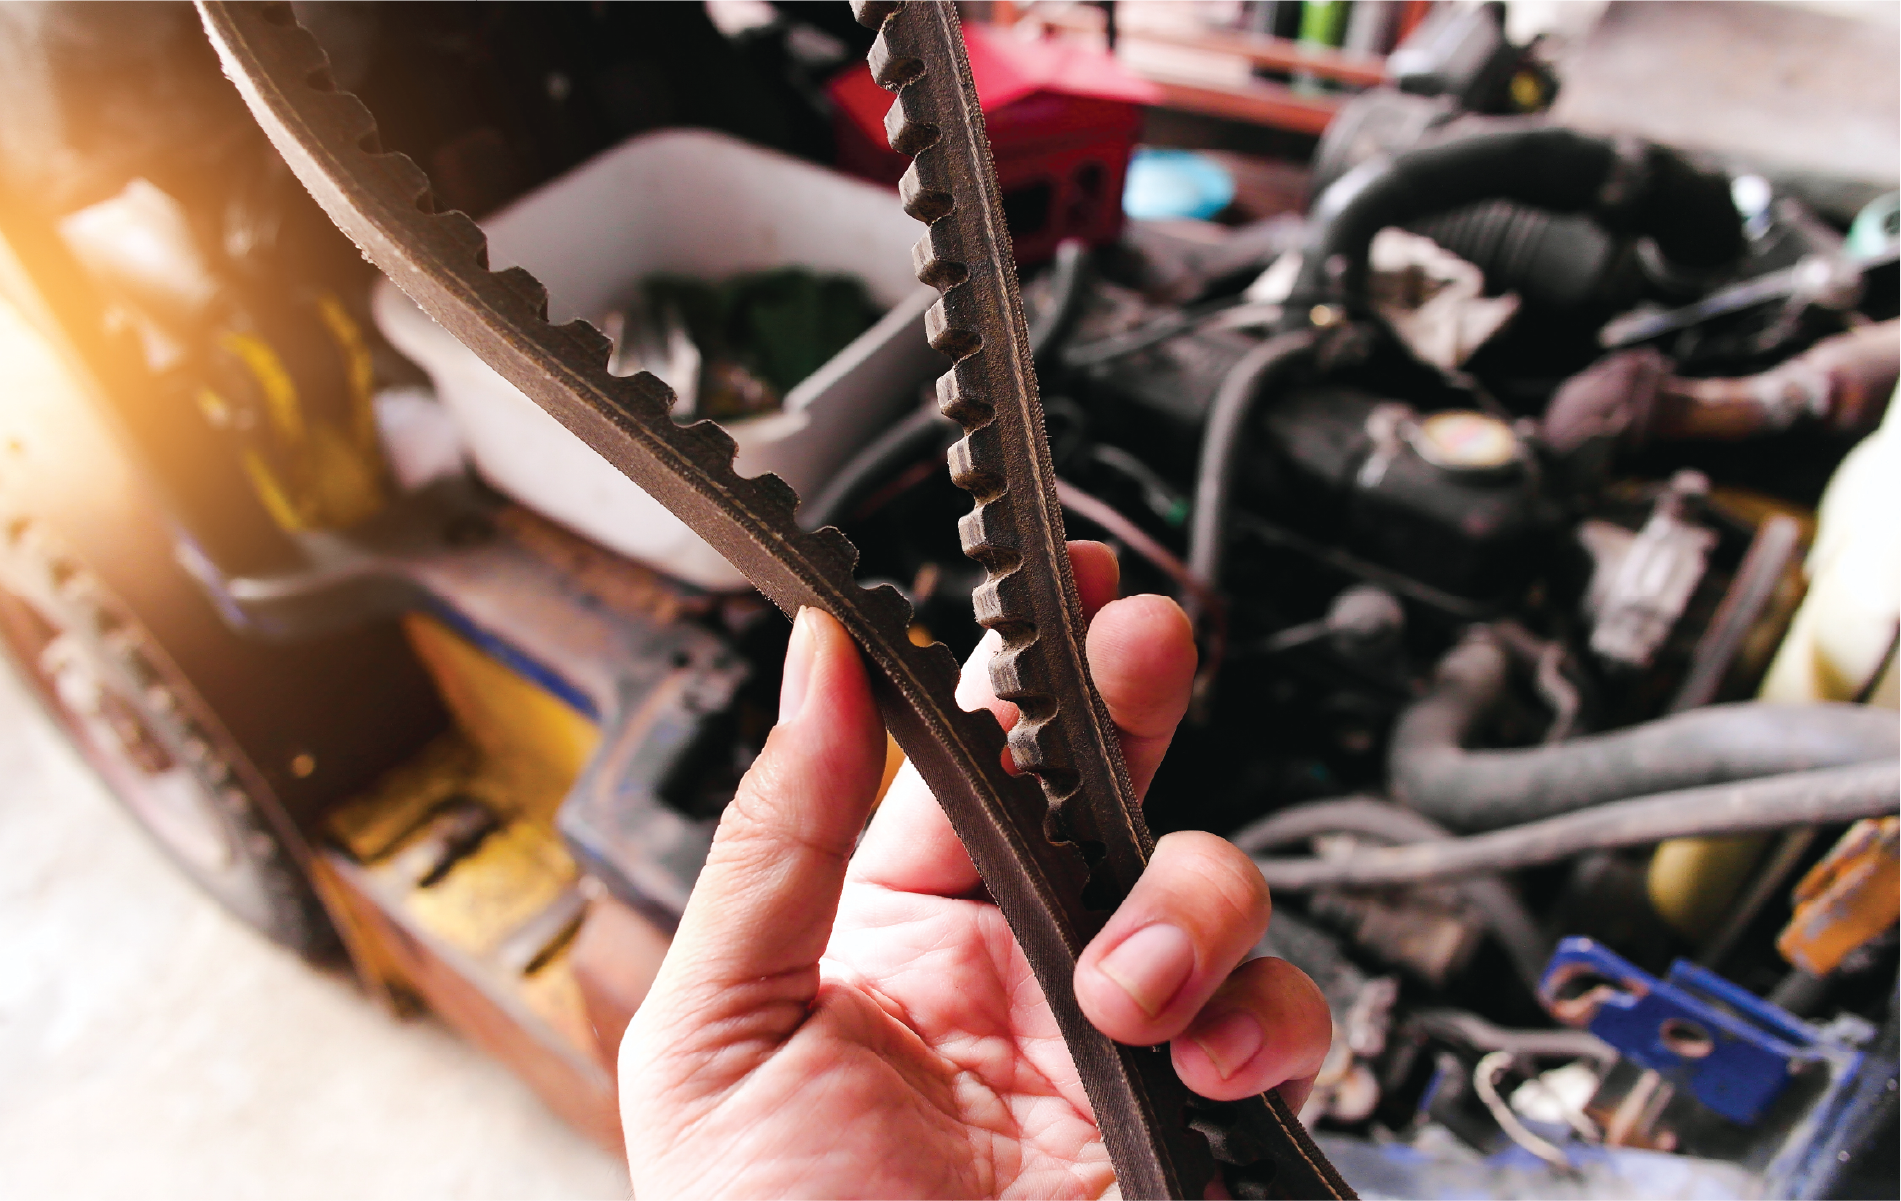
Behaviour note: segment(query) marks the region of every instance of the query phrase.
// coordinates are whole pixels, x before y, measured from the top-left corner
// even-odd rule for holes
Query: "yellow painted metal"
[[[260,391],[272,430],[287,447],[294,448],[302,443],[306,435],[306,426],[299,396],[294,382],[275,350],[261,338],[251,334],[227,331],[218,340],[220,346],[233,354],[243,362]]]
[[[1744,836],[1740,837],[1672,839],[1656,846],[1646,878],[1648,896],[1654,909],[1674,930],[1696,941],[1712,933],[1744,885],[1767,843],[1762,837]]]
[[[242,467],[274,521],[286,531],[347,526],[373,515],[386,500],[386,471],[374,416],[374,366],[362,331],[335,295],[323,293],[316,298],[317,315],[342,361],[347,415],[342,425],[310,415],[292,375],[273,346],[257,334],[229,330],[219,337],[218,346],[239,360],[261,400],[267,431],[250,431],[239,455]],[[204,388],[197,397],[198,406],[212,425],[222,429],[235,426],[231,399]]]
[[[460,859],[436,883],[411,889],[405,908],[417,924],[477,958],[492,956],[506,938],[546,910],[572,886],[579,873],[555,831],[531,820],[513,820],[501,826]]]
[[[317,294],[316,303],[318,314],[343,360],[349,412],[348,437],[354,449],[367,458],[379,455],[379,437],[374,406],[375,370],[369,347],[360,329],[339,298],[327,291]]]
[[[386,773],[373,788],[332,812],[328,819],[329,831],[358,863],[373,863],[391,853],[405,836],[415,832],[429,812],[455,796],[464,794],[479,770],[478,751],[457,731],[438,737],[404,763]]]
[[[350,873],[370,900],[395,923],[353,922],[351,950],[375,988],[394,997],[430,990],[400,978],[405,954],[375,945],[378,930],[408,929],[448,955],[467,982],[509,1012],[529,1011],[580,1055],[595,1057],[599,1052],[566,951],[574,927],[558,920],[545,928],[546,945],[512,965],[504,949],[525,930],[535,930],[571,902],[580,872],[553,826],[556,811],[599,740],[597,726],[543,688],[524,678],[433,618],[413,613],[404,618],[405,631],[454,719],[455,726],[328,818],[329,833],[357,866]],[[425,884],[410,875],[404,852],[427,841],[445,808],[473,802],[496,817],[495,827]],[[349,912],[348,897],[332,907]]]
[[[585,1053],[600,1054],[600,1049],[593,1025],[589,1018],[579,983],[571,967],[567,946],[563,946],[533,971],[521,978],[519,988],[524,1004],[567,1042]]]
[[[431,617],[412,613],[403,618],[405,633],[433,678],[459,729],[482,759],[482,798],[504,815],[518,815],[552,827],[553,815],[599,741],[598,727],[568,704],[491,657]]]
[[[1711,933],[1743,892],[1771,840],[1760,836],[1745,837],[1674,839],[1659,844],[1651,860],[1645,884],[1654,910],[1678,933],[1697,941]],[[1746,678],[1763,674],[1785,638],[1806,589],[1800,570],[1793,568],[1787,572],[1738,651],[1732,671]],[[1712,491],[1711,502],[1733,517],[1758,526],[1775,516],[1797,521],[1803,546],[1812,543],[1816,527],[1814,513],[1761,493],[1736,488],[1720,488]]]

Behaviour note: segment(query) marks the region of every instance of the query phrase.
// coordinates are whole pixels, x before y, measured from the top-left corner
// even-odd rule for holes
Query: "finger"
[[[1155,595],[1140,595],[1106,603],[1088,629],[1086,647],[1090,672],[1119,731],[1122,751],[1137,797],[1144,797],[1188,705],[1197,663],[1192,624],[1175,600]]]
[[[1092,674],[1116,724],[1138,797],[1144,795],[1187,703],[1196,658],[1191,628],[1178,606],[1163,597],[1110,600],[1120,573],[1112,553],[1100,543],[1077,541],[1069,544],[1081,603],[1093,616],[1086,644]],[[854,861],[852,877],[896,889],[933,895],[965,895],[977,889],[978,876],[937,803],[908,763],[894,782]],[[988,708],[1007,731],[1019,720],[1016,705],[997,699],[990,683],[989,662],[1000,640],[987,633],[961,675],[956,700],[966,710]]]
[[[1318,1068],[1316,1070],[1298,1078],[1291,1079],[1278,1086],[1276,1090],[1287,1105],[1297,1114],[1303,1109],[1317,1080]]]
[[[1115,724],[1137,796],[1144,797],[1188,702],[1196,660],[1192,628],[1178,605],[1165,597],[1143,596],[1101,603],[1088,632],[1086,647],[1092,675]],[[978,875],[929,791],[907,763],[889,791],[853,863],[853,877],[900,890],[935,895],[964,895],[977,888]],[[995,698],[987,667],[1000,639],[988,633],[965,667],[956,697],[964,709],[989,708],[1007,731],[1018,720],[1017,706]],[[1079,591],[1091,602],[1103,593],[1113,558],[1098,543],[1071,543],[1073,561],[1078,564]]]
[[[1155,1045],[1181,1035],[1266,930],[1271,907],[1266,885],[1248,857],[1227,841],[1201,831],[1181,831],[1159,839],[1151,861],[1128,896],[1080,956],[1074,977],[1075,994],[1084,1015],[1103,1033],[1124,1044]]]
[[[893,781],[852,862],[852,878],[904,891],[929,895],[960,896],[976,891],[980,878],[939,805],[908,761]],[[1081,604],[1087,618],[1092,618],[1114,598],[1119,582],[1119,566],[1111,549],[1099,542],[1076,540],[1067,544]],[[1007,732],[1020,717],[1015,705],[998,699],[990,685],[989,662],[1000,642],[996,635],[987,633],[964,667],[956,694],[957,703],[966,710],[989,709]]]
[[[1085,623],[1092,621],[1099,610],[1119,595],[1119,563],[1113,550],[1104,543],[1088,540],[1072,540],[1067,543],[1074,577]]]
[[[849,868],[852,879],[901,891],[936,896],[964,896],[978,889],[979,875],[936,799],[908,759],[900,769],[863,838]],[[988,695],[988,664],[998,639],[988,634],[964,665],[957,692],[958,704],[969,710],[980,706],[965,703],[963,697],[980,687]],[[1012,725],[1016,716],[1014,706],[1009,706]]]
[[[817,987],[816,964],[828,941],[847,863],[883,773],[884,735],[857,650],[838,622],[816,609],[805,608],[799,613],[787,654],[779,721],[721,818],[714,840],[647,1006],[659,999],[661,1012],[684,1005],[704,1022],[707,1006],[759,1007],[756,985],[786,992],[780,999],[797,1002]]]
[[[1067,544],[1088,636],[1093,636],[1094,622],[1103,610],[1114,602],[1119,584],[1119,565],[1112,550],[1103,543],[1075,539]],[[989,663],[1000,645],[1000,636],[988,631],[961,676],[956,695],[957,702],[965,711],[989,708],[1007,733],[1020,720],[1017,706],[996,696],[991,683]],[[1006,757],[1006,766],[1014,767]]]
[[[1268,957],[1249,961],[1234,972],[1171,1047],[1172,1060],[1180,1077],[1190,1090],[1215,1100],[1232,1101],[1279,1087],[1288,1104],[1297,1109],[1305,1100],[1328,1049],[1332,1033],[1331,1017],[1322,993],[1305,974],[1282,959]]]

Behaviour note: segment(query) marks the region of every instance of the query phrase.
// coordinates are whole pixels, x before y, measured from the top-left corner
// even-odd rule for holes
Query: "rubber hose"
[[[1330,887],[1376,887],[1411,884],[1480,872],[1498,872],[1557,861],[1587,851],[1660,842],[1676,838],[1751,834],[1799,825],[1842,823],[1894,813],[1901,804],[1901,769],[1892,761],[1804,772],[1635,798],[1487,834],[1366,851],[1340,859],[1255,859],[1271,889],[1297,892]]]
[[[804,528],[815,529],[838,522],[867,489],[908,463],[949,443],[960,427],[930,404],[908,413],[848,459],[814,497],[800,508],[799,518]],[[1077,238],[1059,242],[1052,267],[1050,300],[1028,331],[1029,345],[1040,372],[1070,334],[1080,307],[1088,265],[1088,245]]]
[[[1252,823],[1231,835],[1229,840],[1249,855],[1330,833],[1348,833],[1388,843],[1410,843],[1444,840],[1453,837],[1444,828],[1424,816],[1400,806],[1373,797],[1354,797],[1308,803],[1284,810]],[[1481,875],[1460,883],[1460,889],[1505,952],[1522,980],[1535,996],[1551,948],[1516,892],[1496,875]]]
[[[1080,311],[1089,260],[1087,242],[1068,237],[1058,244],[1050,271],[1050,296],[1027,333],[1031,353],[1040,377],[1045,372],[1071,334]]]
[[[1201,443],[1190,528],[1188,568],[1213,591],[1219,591],[1225,545],[1227,517],[1248,423],[1259,398],[1281,382],[1292,367],[1303,361],[1316,336],[1308,330],[1274,337],[1247,352],[1226,374],[1210,406]]]
[[[1496,199],[1434,215],[1411,223],[1410,229],[1481,269],[1489,293],[1515,292],[1531,305],[1568,309],[1637,299],[1635,295],[1612,297],[1610,285],[1621,281],[1613,269],[1619,260],[1620,243],[1595,222],[1581,215],[1560,215]]]
[[[1698,708],[1629,728],[1534,748],[1468,751],[1460,745],[1505,690],[1508,653],[1481,627],[1440,660],[1430,692],[1403,712],[1394,728],[1388,766],[1394,798],[1458,832],[1499,829],[1642,794],[1874,761],[1894,762],[1901,753],[1901,735],[1892,712],[1843,703],[1785,704],[1747,702]]]
[[[1668,261],[1692,269],[1714,268],[1735,260],[1745,246],[1742,225],[1723,175],[1701,171],[1673,151],[1653,145],[1642,146],[1640,158],[1625,157],[1613,142],[1560,127],[1546,126],[1484,132],[1363,162],[1330,186],[1315,206],[1301,268],[1288,303],[1284,328],[1300,328],[1313,304],[1341,303],[1356,311],[1363,306],[1371,240],[1382,229],[1491,199],[1507,200],[1557,213],[1589,213],[1613,231],[1651,236]]]
[[[840,467],[810,502],[801,506],[797,515],[803,528],[815,529],[841,521],[870,488],[899,469],[933,451],[941,452],[961,429],[956,422],[940,413],[934,402],[912,411],[864,446]]]

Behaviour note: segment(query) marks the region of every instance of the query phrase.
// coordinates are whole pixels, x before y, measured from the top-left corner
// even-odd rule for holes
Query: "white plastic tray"
[[[635,138],[546,185],[484,222],[493,267],[521,265],[547,285],[552,320],[597,319],[651,272],[674,272],[709,279],[789,265],[858,275],[887,316],[787,395],[783,412],[726,424],[738,445],[737,468],[747,476],[773,471],[809,497],[849,455],[917,399],[918,388],[947,365],[926,343],[922,315],[936,295],[911,275],[911,246],[923,234],[893,193],[723,135],[702,131],[664,131]],[[703,588],[738,589],[747,583],[721,556],[426,316],[385,279],[373,296],[376,321],[389,340],[424,367],[461,428],[474,466],[497,490],[596,541]]]

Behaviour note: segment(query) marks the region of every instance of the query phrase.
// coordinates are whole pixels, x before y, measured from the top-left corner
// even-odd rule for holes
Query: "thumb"
[[[680,1024],[717,1034],[722,1043],[760,1039],[770,1047],[792,1031],[817,987],[817,963],[828,941],[848,860],[872,804],[884,765],[884,733],[857,649],[835,618],[810,607],[800,609],[787,652],[778,723],[727,807],[647,1005],[648,1022],[668,1027],[669,1040],[696,1041]],[[777,1037],[754,1021],[792,1023]]]

